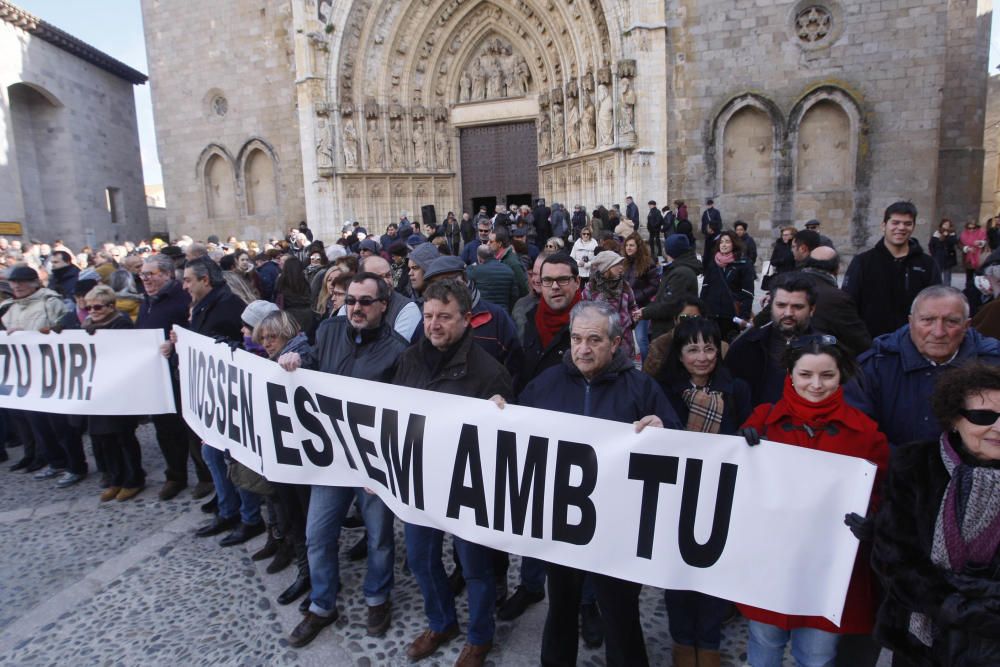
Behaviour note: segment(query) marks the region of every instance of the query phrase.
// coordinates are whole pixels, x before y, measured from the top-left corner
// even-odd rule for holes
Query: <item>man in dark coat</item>
[[[870,347],[872,341],[865,324],[858,314],[856,306],[848,295],[837,287],[837,275],[840,263],[839,255],[833,248],[825,245],[813,250],[805,262],[802,274],[812,279],[816,295],[816,306],[812,321],[815,329],[835,336],[852,357],[857,357]]]
[[[639,210],[632,197],[627,195],[626,200],[626,206],[625,217],[631,221],[632,221],[634,230],[639,231]]]
[[[476,236],[476,225],[468,211],[463,212],[461,220],[459,224],[463,247],[473,241]]]
[[[571,348],[561,361],[538,375],[519,396],[519,403],[526,406],[635,424],[636,432],[648,427],[683,428],[668,400],[654,380],[635,368],[620,347],[622,332],[616,309],[606,303],[587,301],[574,306],[570,315]],[[588,573],[568,566],[548,563],[549,607],[542,636],[541,663],[548,665],[576,665],[578,645],[578,613],[585,575],[592,576],[603,617],[606,639],[606,663],[610,665],[647,665],[648,661],[639,617],[638,600],[642,585],[604,575]]]
[[[651,320],[650,341],[672,329],[674,313],[673,302],[682,297],[698,297],[698,285],[697,276],[701,273],[703,268],[686,236],[682,234],[674,234],[667,239],[665,251],[667,263],[663,268],[663,273],[658,290],[653,302],[641,309],[641,319]]]
[[[159,492],[159,500],[169,500],[177,496],[187,486],[188,472],[187,463],[189,456],[193,463],[198,481],[192,495],[196,498],[204,497],[214,490],[211,475],[202,457],[200,441],[189,429],[178,412],[152,416],[157,442],[166,463],[165,481]],[[144,261],[140,275],[145,291],[136,322],[136,329],[162,329],[165,338],[174,326],[187,327],[191,297],[174,277],[174,261],[166,255],[159,254],[148,256]],[[180,406],[179,379],[173,367],[172,382],[176,406]]]
[[[74,265],[70,253],[60,250],[52,252],[50,263],[51,268],[48,287],[60,294],[67,303],[71,302],[74,298],[74,287],[78,279],[80,272],[79,268]]]
[[[911,238],[916,224],[917,210],[911,202],[896,202],[885,210],[882,226],[883,236],[872,248],[856,256],[852,261],[844,278],[842,289],[851,296],[871,335],[875,337],[895,331],[907,323],[912,302],[918,293],[926,287],[941,284],[940,270],[932,258],[925,253],[917,241]]]
[[[709,239],[717,235],[723,228],[723,223],[721,213],[715,208],[713,199],[706,199],[706,207],[701,216],[701,232],[705,242],[706,253],[708,252],[709,244]],[[710,234],[710,228],[716,231]]]
[[[424,292],[424,338],[403,353],[393,383],[402,386],[482,399],[510,399],[512,395],[511,380],[505,369],[494,358],[473,342],[472,327],[472,303],[466,286],[452,279],[432,282]],[[405,524],[408,563],[422,593],[429,627],[414,640],[407,650],[407,656],[415,661],[433,654],[439,647],[459,634],[455,604],[441,558],[430,557],[434,553],[440,554],[444,534],[441,530],[414,524]],[[492,563],[492,550],[454,536],[453,540],[463,566],[469,609],[468,637],[457,664],[481,665],[493,645],[496,586]]]
[[[477,238],[465,244],[462,250],[461,257],[467,266],[477,263],[477,251],[480,246],[488,246],[489,242],[489,236],[492,229],[489,219],[480,219],[476,226]]]
[[[519,296],[518,289],[513,271],[506,265],[496,260],[488,246],[481,245],[477,250],[477,264],[468,267],[467,274],[479,289],[484,299],[502,308],[509,314]]]
[[[648,202],[649,210],[647,216],[647,228],[649,235],[650,249],[653,259],[659,261],[663,251],[661,235],[664,221],[663,216],[654,199]]]
[[[940,438],[942,427],[926,407],[939,375],[946,370],[976,361],[1000,366],[1000,341],[982,336],[970,327],[968,300],[960,291],[949,286],[936,285],[925,289],[915,298],[909,323],[894,332],[877,337],[870,349],[857,359],[861,371],[855,380],[845,386],[845,399],[875,420],[893,448],[915,442]]]
[[[543,221],[549,222],[551,217],[552,211],[546,204],[545,199],[540,198],[535,201],[535,206],[532,210],[532,217],[537,230],[539,224]]]

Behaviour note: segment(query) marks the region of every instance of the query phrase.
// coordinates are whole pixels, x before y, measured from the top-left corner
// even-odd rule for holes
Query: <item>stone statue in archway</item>
[[[481,100],[485,98],[486,73],[478,59],[474,59],[472,67],[472,72],[471,76],[472,80],[471,95],[470,99],[476,101]]]
[[[367,135],[367,144],[369,160],[369,167],[379,169],[384,168],[384,144],[377,118],[371,118],[368,120]]]
[[[503,82],[503,72],[498,60],[494,58],[490,63],[487,70],[487,86],[486,95],[487,99],[496,99],[504,97]]]
[[[472,98],[472,78],[467,71],[464,71],[461,76],[460,83],[459,98],[459,102],[469,102]]]
[[[636,95],[631,86],[631,81],[627,76],[621,79],[621,112],[619,122],[620,138],[622,142],[630,144],[635,143],[636,139],[635,122],[635,115]]]
[[[527,94],[529,89],[530,71],[527,62],[523,56],[519,55],[516,62],[514,71],[515,87],[515,91],[508,91],[509,94]]]
[[[539,160],[544,161],[550,158],[551,150],[550,146],[551,134],[551,127],[548,115],[543,109],[539,119],[538,138],[538,146]]]
[[[580,135],[581,148],[586,149],[590,149],[595,147],[595,134],[596,112],[591,93],[585,88],[582,92],[583,111],[581,120]]]
[[[601,83],[598,88],[597,129],[598,145],[603,146],[613,145],[614,140],[614,113],[613,109],[614,105],[608,85]]]
[[[416,122],[414,125],[412,138],[414,147],[414,167],[419,168],[423,168],[427,167],[426,143],[424,132],[424,124],[422,120]]]
[[[446,123],[438,123],[439,127],[435,135],[435,150],[436,164],[439,169],[450,169],[450,141],[447,133],[448,128]]]
[[[389,149],[390,167],[394,169],[402,169],[405,160],[403,152],[403,130],[401,118],[397,117],[390,120],[389,135]]]
[[[321,176],[325,176],[332,175],[334,168],[334,152],[329,129],[326,122],[321,117],[317,124],[317,139],[316,143],[317,159],[317,170]]]
[[[552,134],[552,152],[553,156],[561,155],[563,152],[565,137],[563,109],[563,105],[559,102],[553,101],[551,108],[552,122],[551,120]]]
[[[567,153],[577,153],[580,148],[580,115],[577,99],[571,97],[568,99],[567,112]]]
[[[357,167],[358,145],[358,135],[352,118],[349,116],[344,118],[343,131],[343,144],[345,163],[346,167],[352,169]]]

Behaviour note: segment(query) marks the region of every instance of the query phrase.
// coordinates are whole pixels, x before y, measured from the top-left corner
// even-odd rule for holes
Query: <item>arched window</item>
[[[853,162],[851,146],[851,121],[844,109],[838,103],[828,100],[822,100],[812,105],[804,114],[799,128],[796,149],[797,158],[796,173],[796,190],[801,191],[824,191],[849,189],[853,187]]]
[[[774,188],[774,129],[770,118],[767,113],[754,106],[744,106],[731,115],[724,127],[722,147],[722,179],[723,191],[727,194],[771,194]]]
[[[233,218],[237,216],[237,210],[233,171],[230,161],[223,155],[216,153],[209,157],[205,163],[204,176],[208,218]]]
[[[246,189],[247,215],[264,215],[272,213],[277,207],[277,194],[275,188],[274,164],[272,158],[260,148],[254,148],[247,155],[244,168],[244,177]]]

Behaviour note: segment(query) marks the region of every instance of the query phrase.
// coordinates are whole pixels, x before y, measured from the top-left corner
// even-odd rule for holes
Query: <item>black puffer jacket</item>
[[[192,308],[190,326],[191,330],[208,337],[217,338],[221,337],[231,341],[243,341],[241,316],[246,305],[241,299],[231,292],[227,285],[221,285],[213,288],[207,295]]]
[[[136,329],[150,329],[161,328],[167,334],[174,325],[187,327],[190,307],[190,296],[183,288],[179,281],[173,280],[154,295],[144,295],[136,322]]]
[[[473,341],[472,328],[468,327],[460,342],[445,352],[438,351],[426,337],[406,350],[400,358],[399,365],[392,382],[397,385],[475,398],[486,399],[498,394],[509,400],[513,399],[512,381],[506,369],[495,359]]]
[[[950,478],[942,462],[939,442],[934,440],[896,448],[892,455],[889,475],[876,523],[872,565],[887,593],[878,613],[875,635],[879,642],[916,666],[983,667],[1000,665],[1000,555],[987,566],[958,574],[941,569],[931,562],[930,555],[939,508]],[[915,611],[929,616],[939,631],[929,648],[910,632],[911,614]],[[965,458],[964,448],[953,440],[956,450]]]
[[[303,366],[323,372],[381,382],[389,382],[394,375],[401,353],[406,349],[408,342],[391,329],[384,320],[378,328],[359,331],[350,325],[346,317],[340,316],[323,321],[317,332],[312,359],[303,358]]]

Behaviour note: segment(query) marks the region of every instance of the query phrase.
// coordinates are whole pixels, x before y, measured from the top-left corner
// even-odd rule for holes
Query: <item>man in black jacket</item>
[[[885,211],[882,225],[883,237],[870,249],[856,256],[847,270],[842,287],[852,298],[872,338],[892,332],[907,324],[911,305],[916,295],[926,287],[941,284],[940,270],[933,258],[925,253],[917,241],[911,238],[916,224],[917,210],[913,203],[902,201],[890,205]]]
[[[654,260],[659,261],[663,253],[661,238],[664,220],[663,216],[654,199],[648,202],[649,210],[647,216],[647,228],[649,235],[650,250]]]
[[[341,529],[353,501],[357,500],[368,534],[367,569],[363,587],[367,610],[367,632],[369,636],[384,636],[391,621],[391,592],[393,585],[394,544],[393,514],[379,497],[360,488],[321,486],[311,486],[306,531],[311,588],[310,604],[304,618],[289,635],[289,643],[296,647],[306,646],[325,627],[333,623],[339,616],[336,603],[340,587],[339,553],[338,542]],[[285,370],[292,371],[304,365],[318,371],[385,383],[392,378],[401,354],[409,342],[388,326],[385,315],[391,291],[387,282],[375,273],[361,272],[351,280],[345,300],[348,316],[328,319],[319,326],[312,358],[304,360],[298,353],[290,352],[281,356],[277,361]]]
[[[856,306],[848,295],[837,287],[837,275],[840,263],[839,255],[833,248],[824,245],[814,249],[806,260],[801,273],[812,279],[816,295],[816,306],[812,321],[815,329],[835,336],[843,347],[855,358],[870,348],[872,341],[865,324],[858,314]]]
[[[183,287],[191,297],[192,307],[190,327],[194,332],[227,343],[237,343],[243,340],[241,315],[247,305],[230,291],[218,265],[208,257],[202,257],[188,262],[184,270]],[[195,532],[196,537],[214,536],[232,528],[230,533],[220,541],[220,546],[234,546],[245,542],[262,533],[265,528],[260,512],[261,497],[256,494],[236,487],[228,476],[227,463],[223,452],[207,444],[202,444],[201,454],[211,474],[217,495],[218,516]]]
[[[152,416],[157,442],[166,463],[165,481],[159,492],[159,500],[169,500],[177,496],[187,485],[188,474],[187,463],[189,456],[194,465],[198,481],[192,493],[196,499],[208,496],[214,489],[211,475],[202,457],[200,441],[189,429],[178,412]],[[166,338],[175,325],[187,328],[190,302],[191,298],[175,278],[174,260],[167,255],[158,254],[147,257],[143,263],[140,275],[145,292],[136,323],[136,329],[162,329]],[[176,406],[180,406],[179,378],[173,371],[171,375]]]
[[[701,221],[701,233],[705,240],[705,251],[706,255],[710,250],[710,239],[714,238],[723,228],[721,213],[715,208],[713,199],[706,199],[706,209],[702,212]]]
[[[403,386],[483,399],[512,398],[511,377],[494,358],[473,342],[471,323],[472,305],[468,289],[460,282],[449,280],[433,282],[424,292],[424,339],[403,353],[393,383]],[[424,598],[429,627],[414,640],[407,650],[408,657],[415,661],[431,655],[443,644],[459,634],[454,600],[443,564],[439,556],[444,535],[441,530],[414,524],[405,524],[408,562]],[[467,587],[469,614],[468,638],[456,665],[482,665],[492,646],[495,626],[493,618],[496,592],[492,561],[492,550],[454,536],[454,542],[462,563]]]

